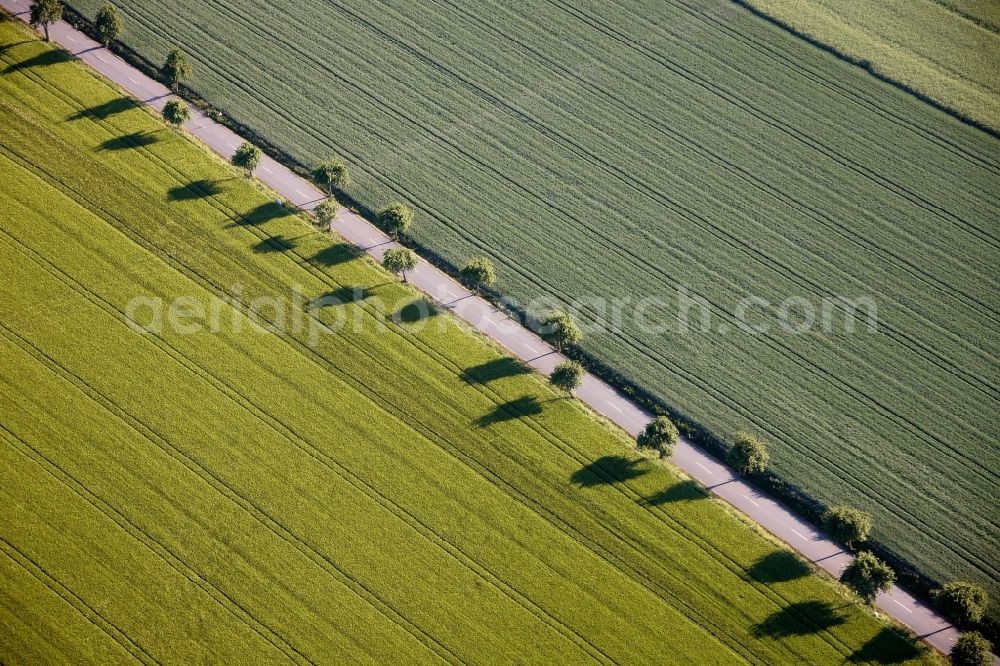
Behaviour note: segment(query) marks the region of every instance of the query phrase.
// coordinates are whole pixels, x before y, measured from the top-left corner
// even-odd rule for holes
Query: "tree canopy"
[[[763,441],[751,433],[740,432],[735,435],[735,443],[728,452],[727,459],[730,465],[743,475],[762,472],[766,469],[769,462],[769,454]]]
[[[405,233],[410,227],[413,221],[414,215],[411,209],[404,204],[397,202],[393,202],[379,212],[377,216],[377,220],[380,226],[397,239],[400,233]]]
[[[339,205],[335,198],[329,197],[320,202],[314,209],[313,212],[320,224],[324,226],[329,226],[334,220],[339,209]]]
[[[991,652],[992,646],[990,642],[977,631],[962,633],[953,646],[950,655],[951,661],[954,666],[991,666],[993,659]]]
[[[176,126],[180,126],[190,118],[190,111],[187,105],[182,100],[169,100],[165,105],[162,112],[163,118],[170,124]]]
[[[350,186],[351,179],[346,165],[341,159],[332,159],[319,163],[314,169],[312,175],[315,182],[321,187],[325,189],[328,194],[332,195],[335,189],[343,190]]]
[[[979,622],[985,613],[989,602],[987,592],[979,586],[973,583],[956,581],[947,583],[932,593],[935,606],[947,617],[954,622],[960,624],[969,624]]]
[[[176,91],[179,84],[184,81],[189,79],[192,73],[192,66],[186,54],[178,48],[174,48],[169,52],[161,69],[161,74],[166,84]]]
[[[45,41],[49,41],[49,25],[62,19],[63,13],[63,8],[59,0],[34,0],[30,7],[29,22],[33,27],[42,27],[44,32]]]
[[[407,282],[406,273],[414,269],[417,263],[417,258],[414,252],[406,248],[390,248],[384,252],[382,264],[385,268],[391,272],[402,276],[404,282]]]
[[[550,376],[550,384],[559,389],[569,394],[580,386],[582,379],[585,374],[585,369],[576,361],[569,360],[557,364]]]
[[[892,569],[873,554],[868,552],[861,552],[855,558],[844,570],[839,580],[850,588],[869,604],[873,603],[878,593],[889,590],[895,581],[895,573]]]
[[[99,11],[95,18],[95,30],[99,42],[106,48],[116,39],[120,36],[123,30],[123,23],[120,15],[114,4],[106,3]]]
[[[460,278],[465,282],[474,286],[477,290],[482,286],[490,286],[494,284],[496,280],[496,273],[494,265],[490,259],[485,257],[478,257],[469,260],[463,267],[460,272]]]
[[[845,544],[849,549],[853,549],[855,542],[867,540],[872,528],[872,518],[871,514],[846,506],[835,506],[826,511],[822,518],[822,523],[828,535],[835,540]]]
[[[570,314],[562,310],[557,310],[552,311],[542,323],[542,338],[554,345],[562,352],[563,347],[577,343],[582,339],[582,333]]]
[[[259,148],[248,142],[244,142],[237,150],[232,157],[231,161],[234,166],[245,169],[248,176],[258,167],[262,158],[262,153]]]
[[[667,416],[657,416],[647,425],[637,438],[637,445],[642,448],[657,450],[662,457],[666,457],[670,455],[679,438],[679,433],[673,422]]]

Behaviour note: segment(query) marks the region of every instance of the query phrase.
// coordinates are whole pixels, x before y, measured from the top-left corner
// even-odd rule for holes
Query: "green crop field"
[[[749,427],[771,443],[775,471],[822,502],[854,504],[875,513],[875,538],[938,579],[977,579],[1000,599],[1000,520],[990,508],[1000,494],[997,358],[1000,142],[725,0],[593,2],[409,0],[402,2],[303,0],[291,7],[263,0],[136,0],[121,4],[131,45],[156,63],[177,43],[193,56],[196,90],[306,163],[338,153],[350,161],[355,183],[349,194],[372,208],[399,197],[417,207],[416,239],[458,265],[473,254],[489,254],[500,266],[500,291],[523,305],[544,294],[569,302],[587,298],[580,316],[594,326],[582,346],[690,419],[724,437]],[[641,311],[652,326],[614,319],[613,305],[649,296],[663,300]],[[805,321],[808,308],[832,325],[785,331]],[[73,1],[91,17],[102,0]],[[737,327],[740,313],[766,333]],[[837,299],[874,304],[858,309]],[[877,331],[866,325],[875,309]]]
[[[449,317],[412,306],[418,296],[339,240],[318,231],[180,134],[8,20],[0,25],[0,256],[5,275],[0,284],[0,655],[2,663],[244,663],[575,662],[789,663],[934,661],[934,657],[903,638],[670,469],[634,455],[627,440]],[[156,300],[183,304],[174,326],[155,325]],[[356,323],[314,338],[295,316],[332,325],[341,317]],[[308,306],[328,294],[340,294],[342,305]],[[218,332],[203,327],[215,311]]]
[[[883,76],[903,84],[937,102],[996,131],[1000,131],[1000,29],[988,12],[972,3],[950,3],[939,0],[897,0],[888,2],[868,3],[851,0],[745,0],[751,5],[770,16],[858,61],[864,61]],[[1000,3],[993,2],[994,11],[1000,7]]]

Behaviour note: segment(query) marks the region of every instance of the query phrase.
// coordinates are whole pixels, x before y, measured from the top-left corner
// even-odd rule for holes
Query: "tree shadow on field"
[[[649,466],[647,461],[640,459],[630,459],[623,456],[609,455],[600,458],[586,465],[572,474],[570,479],[573,483],[585,487],[589,487],[623,482],[641,476],[649,471]]]
[[[792,604],[776,612],[754,627],[753,632],[758,637],[768,636],[778,638],[813,634],[844,623],[845,619],[838,611],[827,602],[811,600]]]
[[[99,120],[105,120],[113,115],[134,109],[140,108],[139,104],[130,98],[124,97],[118,97],[103,103],[84,109],[78,111],[68,116],[67,120],[77,120],[89,117],[94,117]]]
[[[313,308],[342,305],[360,301],[365,299],[370,295],[362,286],[345,286],[330,291],[318,297],[311,299],[310,304]]]
[[[751,579],[763,583],[771,583],[786,582],[803,577],[812,572],[809,565],[793,553],[784,549],[767,554],[756,561],[746,572]]]
[[[402,307],[392,315],[392,320],[398,324],[412,324],[424,320],[429,319],[439,314],[437,307],[431,302],[424,298],[417,298]]]
[[[354,246],[348,243],[338,243],[321,250],[308,259],[309,261],[323,267],[331,267],[358,258],[363,255],[360,250]]]
[[[706,498],[706,494],[697,482],[690,480],[683,480],[653,495],[644,498],[640,498],[639,503],[645,506],[657,506],[668,503],[682,501],[692,501]]]
[[[45,51],[24,60],[11,64],[5,68],[4,73],[11,73],[35,67],[42,67],[70,61],[73,57],[60,49]]]
[[[160,140],[155,132],[134,132],[129,134],[109,139],[103,142],[100,147],[100,150],[116,151],[143,147],[154,144]]]
[[[211,197],[221,193],[223,189],[220,183],[221,181],[205,179],[200,179],[183,185],[179,185],[172,188],[168,191],[168,199],[175,201],[180,201]]]
[[[276,219],[289,216],[295,212],[291,206],[280,205],[272,200],[258,205],[247,213],[238,216],[238,218],[228,226],[233,227],[238,227],[259,226]]]
[[[477,420],[477,425],[481,427],[512,420],[526,416],[539,415],[542,411],[542,405],[535,396],[524,396],[496,406],[490,413],[484,415]]]
[[[914,641],[900,631],[890,628],[883,628],[878,634],[849,656],[848,660],[853,663],[867,663],[890,664],[901,663],[918,657],[925,650]]]
[[[253,246],[252,249],[255,253],[262,254],[267,254],[287,251],[292,250],[295,246],[293,241],[283,236],[280,235],[266,238]]]
[[[530,373],[530,369],[522,363],[511,357],[500,357],[465,369],[460,376],[462,380],[468,383],[480,383],[485,384],[498,379]]]

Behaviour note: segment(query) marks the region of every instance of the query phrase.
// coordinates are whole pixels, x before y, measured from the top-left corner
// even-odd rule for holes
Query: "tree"
[[[45,41],[50,41],[49,30],[50,24],[57,22],[62,19],[63,13],[63,8],[59,0],[34,0],[30,7],[30,13],[29,22],[34,28],[43,27]]]
[[[470,260],[463,267],[460,272],[460,278],[467,283],[472,284],[478,293],[482,285],[489,286],[494,284],[496,280],[496,273],[495,268],[491,260],[485,257],[478,257]]]
[[[553,310],[543,322],[542,338],[555,345],[560,353],[564,346],[578,343],[582,337],[582,333],[570,314],[562,310]]]
[[[334,159],[319,163],[313,171],[313,178],[315,182],[326,190],[329,195],[332,195],[335,189],[344,190],[350,185],[350,177],[346,166],[342,160],[338,159]]]
[[[667,416],[658,416],[649,423],[637,438],[637,445],[642,448],[647,448],[657,450],[661,457],[668,457],[672,452],[679,438],[678,430],[672,421]]]
[[[950,655],[951,662],[956,666],[990,666],[993,662],[991,651],[992,647],[991,643],[977,631],[962,633],[953,646]]]
[[[895,573],[890,567],[870,552],[861,552],[855,558],[845,569],[840,576],[840,581],[857,593],[868,604],[873,603],[879,592],[887,591],[895,581]]]
[[[179,127],[190,118],[190,111],[187,105],[182,100],[169,100],[165,105],[162,111],[162,117],[171,125]]]
[[[105,48],[108,48],[112,42],[120,36],[123,30],[123,23],[116,7],[112,4],[108,3],[101,7],[95,19],[95,29],[98,40]]]
[[[232,157],[231,161],[234,166],[247,170],[247,177],[251,176],[254,169],[258,167],[262,158],[262,153],[260,149],[248,142],[244,142],[237,150]]]
[[[392,235],[397,240],[400,233],[406,232],[412,224],[413,218],[413,212],[404,204],[397,202],[393,202],[379,212],[377,216],[377,220],[380,226]]]
[[[192,73],[192,67],[190,62],[186,55],[178,48],[174,48],[168,54],[161,70],[161,75],[164,81],[176,92],[178,85],[183,81],[189,79]]]
[[[769,462],[769,454],[764,443],[758,437],[746,432],[740,432],[735,435],[735,443],[728,453],[727,457],[728,463],[742,475],[764,472]]]
[[[382,263],[386,269],[395,274],[401,275],[404,283],[407,282],[406,273],[414,269],[417,263],[417,258],[413,251],[406,248],[392,248],[385,251]]]
[[[951,582],[944,585],[932,593],[935,606],[949,619],[958,624],[969,624],[979,622],[982,618],[988,605],[988,596],[986,591],[976,584],[965,582]]]
[[[573,390],[579,387],[582,381],[585,371],[582,365],[575,361],[570,360],[562,362],[556,365],[549,379],[551,385],[571,395]]]
[[[320,224],[327,227],[331,224],[336,217],[339,207],[338,202],[332,197],[328,197],[318,204],[313,211]]]
[[[829,509],[822,517],[822,524],[830,537],[846,545],[849,550],[853,550],[855,541],[863,541],[867,539],[872,529],[872,516],[868,513],[845,506],[836,506]]]

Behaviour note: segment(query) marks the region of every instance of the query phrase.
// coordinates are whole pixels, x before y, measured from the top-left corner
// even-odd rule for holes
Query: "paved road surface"
[[[777,502],[757,492],[713,458],[682,439],[671,459],[676,465],[820,567],[837,577],[852,557]],[[411,282],[453,313],[499,342],[503,347],[542,373],[548,374],[563,357],[535,335],[422,259],[408,276]],[[152,80],[62,21],[50,27],[51,38],[93,68],[157,111],[171,98],[169,89]],[[959,634],[954,627],[899,586],[878,597],[876,605],[946,654]],[[590,407],[635,436],[652,416],[597,378],[588,374],[575,394]],[[294,204],[309,211],[325,197],[318,189],[266,155],[254,175]],[[397,246],[389,237],[357,214],[341,210],[332,228],[379,261],[386,249]],[[193,109],[191,119],[183,127],[228,159],[244,139]],[[0,0],[0,5],[27,21],[28,0]]]

